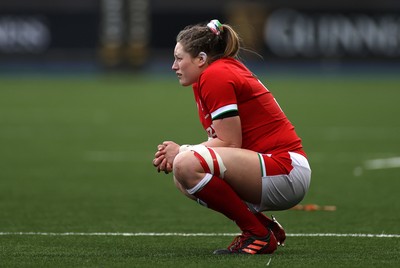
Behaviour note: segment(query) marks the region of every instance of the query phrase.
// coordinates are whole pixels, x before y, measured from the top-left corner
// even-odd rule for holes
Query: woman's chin
[[[182,80],[179,80],[179,83],[182,84],[180,85],[185,87],[186,86],[190,86],[191,84],[186,81]]]

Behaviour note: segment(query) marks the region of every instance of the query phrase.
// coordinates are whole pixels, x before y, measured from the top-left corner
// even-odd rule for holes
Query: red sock
[[[260,212],[258,212],[254,214],[257,218],[263,225],[264,226],[268,226],[273,222],[272,219],[269,218],[264,214]]]
[[[269,232],[260,222],[254,214],[249,210],[247,206],[224,180],[217,177],[213,176],[209,182],[199,191],[193,194],[198,198],[206,203],[208,207],[223,214],[227,217],[235,222],[243,232],[248,232],[256,236],[261,237],[266,236]]]

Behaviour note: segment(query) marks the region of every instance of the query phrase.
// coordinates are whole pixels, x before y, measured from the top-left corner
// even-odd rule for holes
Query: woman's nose
[[[177,70],[178,69],[177,66],[176,61],[174,61],[171,68],[173,69],[171,70]]]

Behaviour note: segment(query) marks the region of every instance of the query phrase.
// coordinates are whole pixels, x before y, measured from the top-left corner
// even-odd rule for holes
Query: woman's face
[[[178,77],[179,81],[182,86],[187,86],[191,85],[197,81],[199,77],[205,66],[204,58],[198,57],[192,58],[190,54],[186,52],[181,44],[178,41],[174,50],[174,62],[172,66],[172,70],[174,70]]]

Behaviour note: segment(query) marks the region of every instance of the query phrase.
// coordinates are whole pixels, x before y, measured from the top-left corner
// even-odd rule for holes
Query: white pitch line
[[[390,158],[374,159],[365,161],[364,164],[365,169],[374,170],[379,169],[398,168],[400,167],[400,157],[394,157]]]
[[[48,232],[0,232],[0,236],[11,236],[15,235],[28,236],[123,236],[127,237],[138,236],[171,236],[192,237],[196,236],[200,237],[215,236],[213,237],[222,236],[235,236],[239,233],[147,233],[143,232],[135,233],[125,233],[97,232],[93,233],[75,232],[66,232],[62,233]],[[303,233],[305,234],[297,233],[299,234],[293,233],[295,234],[286,234],[287,236],[292,237],[350,237],[373,238],[400,238],[400,234],[351,234],[329,233]]]
[[[361,176],[364,172],[364,170],[376,170],[385,169],[396,168],[400,168],[400,157],[393,157],[389,158],[385,158],[373,159],[364,161],[363,165],[362,166],[358,166],[354,168],[353,173],[355,177]]]
[[[351,234],[328,233],[317,233],[313,234],[287,234],[287,236],[296,237],[352,237],[371,238],[400,238],[400,234],[363,234],[359,233]]]

